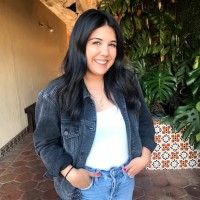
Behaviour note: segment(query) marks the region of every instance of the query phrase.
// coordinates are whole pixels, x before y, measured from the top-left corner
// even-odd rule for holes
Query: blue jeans
[[[101,174],[100,177],[96,178],[92,178],[92,180],[91,185],[87,188],[81,190],[81,200],[132,200],[132,198],[135,182],[134,177],[129,177],[127,173],[123,171],[123,167],[127,164],[125,164],[119,167],[114,167],[109,170],[110,171],[94,169],[89,167],[86,167],[85,169],[92,172],[98,172]]]

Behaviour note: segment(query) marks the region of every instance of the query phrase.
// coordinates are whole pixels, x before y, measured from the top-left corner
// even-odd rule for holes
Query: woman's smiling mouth
[[[100,60],[95,60],[95,62],[99,64],[104,65],[109,61],[107,60],[104,61]]]

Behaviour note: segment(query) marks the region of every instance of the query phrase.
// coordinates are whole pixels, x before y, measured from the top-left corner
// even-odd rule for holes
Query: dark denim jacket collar
[[[83,88],[83,97],[84,99],[91,96],[90,95],[90,94],[88,90],[87,89],[86,85],[84,83]]]

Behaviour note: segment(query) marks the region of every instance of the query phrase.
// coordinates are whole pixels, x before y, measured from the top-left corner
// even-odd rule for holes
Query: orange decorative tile
[[[151,162],[147,167],[147,169],[181,169],[200,168],[200,151],[195,150],[189,145],[189,141],[183,141],[181,137],[182,136],[182,132],[172,132],[172,131],[171,127],[167,124],[161,124],[158,120],[154,121],[155,133],[155,140],[157,144],[157,146],[153,153],[152,152]]]

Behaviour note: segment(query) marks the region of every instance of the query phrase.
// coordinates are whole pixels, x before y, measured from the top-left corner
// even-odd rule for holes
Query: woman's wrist
[[[73,165],[68,171],[65,176],[65,180],[66,179],[68,175],[71,171],[73,169]]]
[[[66,168],[61,171],[61,174],[66,178],[70,172],[73,168],[73,166],[72,165],[68,165]]]
[[[142,154],[142,156],[141,156],[144,160],[146,163],[147,165],[149,163],[151,158],[151,154],[150,150],[145,147],[143,147]]]

